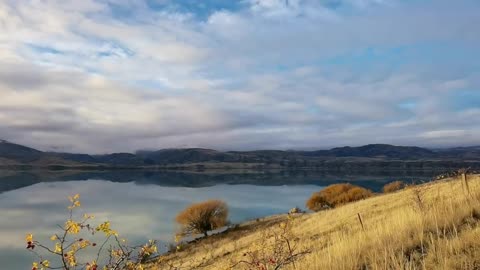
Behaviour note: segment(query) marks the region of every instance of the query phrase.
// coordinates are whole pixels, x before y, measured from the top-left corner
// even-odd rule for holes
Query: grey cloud
[[[254,67],[266,63],[290,65],[298,63],[309,63],[328,56],[373,46],[392,46],[408,44],[415,42],[438,42],[452,40],[460,40],[467,44],[478,44],[480,38],[474,34],[475,29],[469,26],[480,21],[472,4],[460,4],[442,1],[435,8],[435,12],[431,12],[431,7],[426,5],[415,5],[413,9],[407,5],[401,5],[397,8],[380,8],[370,11],[364,16],[342,17],[337,21],[325,21],[321,19],[305,17],[286,19],[282,17],[276,21],[266,20],[264,18],[248,14],[242,15],[235,13],[222,11],[217,14],[212,15],[210,23],[206,25],[205,31],[219,38],[222,42],[222,47],[217,51],[221,56],[221,62],[233,57],[246,58],[256,58],[249,64]],[[239,52],[239,55],[230,55],[231,50]]]
[[[47,83],[47,78],[38,75],[40,74],[25,72],[29,75],[23,75],[10,69],[11,70],[0,70],[0,82],[11,86],[15,89],[22,90],[28,90],[40,85]]]
[[[127,95],[118,89],[109,94],[110,98],[97,104],[97,99],[87,98],[89,94],[81,95],[77,92],[67,92],[55,99],[63,105],[71,104],[87,106],[86,114],[74,107],[69,110],[47,109],[55,103],[40,109],[23,106],[1,111],[9,115],[11,120],[2,122],[2,130],[8,130],[6,139],[18,140],[23,143],[48,149],[52,147],[52,141],[59,146],[75,151],[90,152],[131,151],[141,148],[191,146],[209,147],[222,149],[289,148],[307,148],[345,144],[358,144],[376,141],[401,143],[406,141],[424,144],[446,141],[423,134],[446,127],[471,129],[477,118],[452,112],[442,108],[442,96],[430,97],[432,84],[426,84],[418,78],[401,80],[391,78],[372,88],[370,82],[342,83],[321,79],[314,73],[295,84],[287,80],[290,76],[287,72],[272,89],[263,93],[268,98],[257,105],[246,106],[241,102],[235,102],[238,97],[235,92],[224,92],[222,100],[214,100],[220,93],[216,91],[190,95],[186,103],[184,98],[170,100],[154,94],[140,95]],[[395,126],[396,118],[404,113],[392,109],[398,99],[413,97],[419,98],[417,113],[410,124]],[[115,114],[115,110],[131,110],[140,114],[130,120],[119,118],[110,124],[95,121],[98,116],[101,120],[105,115],[101,114],[92,118],[89,114],[98,109],[97,105],[112,106],[104,112]],[[322,111],[322,106],[317,103],[318,99],[326,96],[335,101],[327,106],[322,113],[312,113],[307,110],[309,100],[311,105]],[[293,84],[304,91],[290,95],[285,93]],[[255,89],[268,89],[272,83],[271,79],[264,88],[257,80],[254,85]],[[198,111],[199,107],[210,108],[204,116]],[[186,110],[193,110],[189,118],[182,118]],[[470,136],[462,143],[475,142],[475,138]],[[375,103],[381,104],[383,108],[368,107]],[[80,92],[87,83],[78,82]],[[100,89],[88,89],[93,96]],[[44,90],[46,100],[53,94]],[[29,125],[19,125],[15,119],[24,123],[31,121]],[[110,90],[115,84],[105,83]],[[324,85],[320,92],[315,85]],[[397,90],[411,88],[412,92]],[[142,115],[152,118],[146,122]],[[58,121],[60,114],[66,121]],[[350,103],[341,101],[348,98]],[[363,104],[354,100],[363,100]],[[84,100],[79,102],[74,99]]]
[[[475,25],[480,24],[477,5],[470,1],[440,1],[411,5],[394,1],[352,1],[341,2],[351,7],[362,7],[347,14],[342,11],[318,5],[316,1],[291,1],[290,10],[263,2],[264,7],[234,11],[217,11],[204,21],[198,21],[187,14],[151,11],[142,2],[127,19],[115,17],[109,5],[95,1],[75,2],[47,1],[46,12],[39,13],[35,2],[2,2],[0,8],[8,18],[1,27],[0,40],[9,45],[0,54],[0,137],[44,149],[55,147],[80,152],[134,151],[141,148],[196,146],[223,149],[288,148],[319,148],[349,144],[356,145],[377,142],[426,145],[457,144],[477,144],[479,119],[477,111],[456,111],[449,106],[451,93],[460,88],[476,89],[480,87],[480,76],[473,62],[463,61],[426,63],[424,59],[416,61],[414,51],[402,55],[414,61],[398,68],[381,65],[353,71],[348,65],[327,66],[321,62],[346,53],[362,51],[368,47],[388,48],[414,44],[450,42],[472,51],[480,42]],[[39,52],[24,44],[48,45],[62,53],[56,54]],[[413,108],[402,108],[398,104],[414,100]],[[456,131],[462,138],[462,143],[455,140],[448,131]],[[119,1],[119,5],[131,5],[132,1]]]

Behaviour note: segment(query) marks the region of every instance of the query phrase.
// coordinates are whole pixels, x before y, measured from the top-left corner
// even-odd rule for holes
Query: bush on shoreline
[[[347,183],[345,184],[333,184],[318,192],[313,193],[311,197],[307,200],[306,205],[307,208],[313,211],[318,211],[331,208],[348,203],[364,199],[373,196],[374,193],[370,190]]]
[[[384,186],[382,190],[383,190],[383,193],[389,193],[397,191],[402,189],[406,187],[406,184],[402,181],[395,181],[390,183],[389,183],[385,185]]]
[[[206,237],[208,236],[207,232],[224,226],[227,224],[228,212],[228,208],[225,202],[218,200],[208,200],[200,203],[192,204],[177,215],[175,221],[181,225],[181,235],[202,234]]]

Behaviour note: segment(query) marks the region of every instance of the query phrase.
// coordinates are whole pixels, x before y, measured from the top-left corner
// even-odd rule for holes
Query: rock
[[[291,209],[290,209],[288,213],[291,214],[303,213],[303,212],[300,208],[296,207],[295,207]]]

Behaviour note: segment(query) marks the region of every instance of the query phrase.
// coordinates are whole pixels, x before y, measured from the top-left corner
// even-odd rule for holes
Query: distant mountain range
[[[259,150],[255,151],[229,151],[223,152],[210,149],[195,148],[181,149],[164,149],[156,151],[139,151],[135,153],[117,153],[98,155],[46,152],[5,141],[0,141],[0,167],[32,168],[37,167],[60,168],[68,168],[72,167],[92,169],[99,168],[133,168],[152,167],[180,169],[184,168],[188,169],[229,168],[313,168],[321,169],[358,168],[409,169],[435,168],[480,167],[480,146],[443,149],[430,149],[407,146],[397,146],[385,144],[373,144],[357,147],[341,147],[328,150],[304,151]]]

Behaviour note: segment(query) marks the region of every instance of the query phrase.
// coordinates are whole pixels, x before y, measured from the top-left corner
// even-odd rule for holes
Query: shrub
[[[332,208],[337,206],[367,198],[372,196],[373,192],[367,189],[357,186],[352,185],[347,183],[348,184],[337,184],[331,185],[320,191],[315,193],[307,200],[306,205],[307,208],[313,211],[319,211],[325,209]]]
[[[50,238],[51,243],[47,243],[37,240],[32,233],[27,234],[25,240],[27,250],[33,254],[36,259],[32,264],[32,270],[58,269],[69,270],[86,270],[109,269],[128,270],[143,269],[142,265],[150,259],[153,255],[157,254],[156,241],[150,240],[144,245],[136,246],[131,246],[127,244],[127,240],[119,237],[118,232],[110,228],[110,222],[106,221],[95,226],[93,223],[94,216],[89,214],[79,215],[76,211],[81,206],[80,199],[80,194],[76,195],[69,197],[70,203],[68,207],[68,218],[63,226],[58,224],[59,232],[52,235]],[[103,243],[98,245],[94,241],[96,233],[105,236]],[[97,254],[94,260],[85,253]],[[97,241],[103,238],[96,237]],[[52,259],[51,263],[47,258]]]
[[[293,218],[289,215],[287,221],[280,223],[278,228],[274,227],[268,229],[262,232],[258,242],[256,243],[244,253],[242,258],[236,261],[232,259],[232,266],[228,269],[246,269],[257,270],[282,269],[286,268],[290,265],[292,265],[293,269],[297,269],[296,262],[301,260],[301,259],[312,251],[301,246],[300,239],[293,234],[292,229],[293,224],[289,221]]]
[[[227,224],[228,208],[225,202],[218,200],[208,200],[208,201],[192,204],[181,212],[176,217],[176,222],[182,226],[181,231],[181,235],[196,234],[203,234],[208,237],[207,232],[224,226]]]
[[[405,188],[406,184],[404,182],[400,181],[396,181],[389,183],[385,185],[384,185],[383,189],[383,193],[389,193]]]

